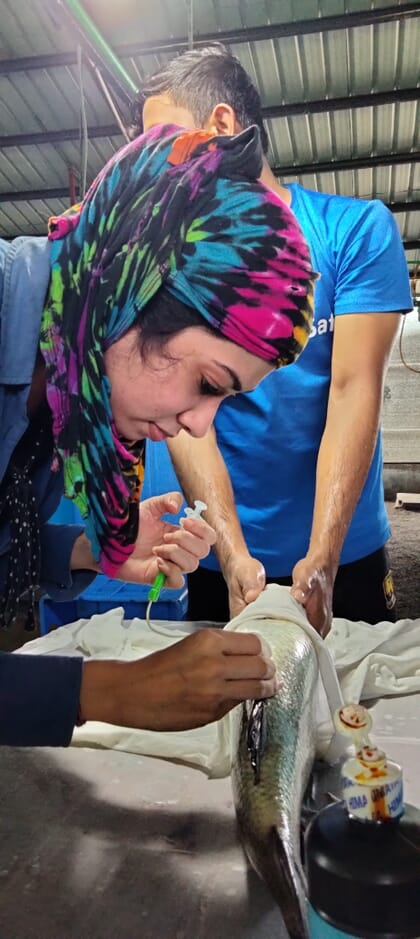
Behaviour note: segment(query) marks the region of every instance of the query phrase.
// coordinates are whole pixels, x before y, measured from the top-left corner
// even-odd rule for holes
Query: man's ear
[[[218,135],[232,135],[240,132],[242,128],[237,121],[234,109],[229,105],[225,103],[219,103],[214,108],[209,117],[205,122],[204,129],[209,132]]]

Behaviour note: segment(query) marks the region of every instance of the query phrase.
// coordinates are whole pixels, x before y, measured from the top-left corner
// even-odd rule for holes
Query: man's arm
[[[265,585],[265,573],[263,565],[249,554],[242,531],[235,505],[233,489],[227,468],[217,444],[215,431],[212,427],[204,438],[197,439],[183,432],[167,443],[175,470],[186,499],[192,505],[195,499],[203,500],[207,503],[206,520],[217,532],[217,539],[214,549],[219,561],[220,567],[229,589],[229,595],[231,615],[237,615],[247,604],[256,599]]]
[[[315,503],[308,555],[294,567],[292,594],[305,606],[310,622],[323,634],[329,629],[332,613],[332,592],[343,542],[366,478],[375,447],[380,417],[384,378],[391,348],[400,322],[400,314],[395,312],[340,315],[335,320],[331,381],[326,423],[320,447],[317,468]]]

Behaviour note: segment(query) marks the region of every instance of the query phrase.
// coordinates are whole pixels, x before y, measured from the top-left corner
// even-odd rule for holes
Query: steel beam
[[[420,161],[420,151],[380,155],[363,158],[357,158],[346,160],[317,163],[277,166],[273,167],[273,172],[277,175],[283,177],[297,176],[329,172],[335,172],[380,166],[407,164],[412,164]],[[24,190],[0,193],[0,202],[9,202],[30,201],[44,199],[68,198],[68,189],[63,187],[52,189]],[[397,203],[389,205],[393,212],[414,211],[420,209],[420,202]]]
[[[79,141],[80,137],[80,128],[70,128],[56,131],[49,131],[24,134],[8,135],[0,138],[0,150],[12,147],[20,147],[47,144],[57,144],[69,141]],[[121,132],[117,124],[88,127],[88,135],[89,139],[114,137],[121,136]]]
[[[15,203],[25,201],[53,200],[54,199],[64,199],[68,201],[68,187],[59,187],[57,188],[43,189],[23,190],[11,192],[0,192],[0,203]]]
[[[265,119],[329,112],[341,110],[353,110],[357,108],[374,107],[408,101],[418,101],[420,97],[420,91],[418,87],[410,88],[393,89],[388,91],[374,92],[368,94],[350,95],[334,98],[329,98],[262,107],[262,114]]]
[[[406,2],[376,9],[356,11],[318,18],[225,31],[197,34],[194,38],[195,46],[217,42],[222,42],[228,45],[317,33],[401,20],[420,15],[420,2]],[[0,74],[75,65],[77,61],[75,52],[67,52],[0,60]],[[118,46],[115,51],[119,58],[130,58],[145,54],[154,54],[165,51],[179,52],[188,48],[189,41],[187,36],[177,39],[159,39],[152,42],[140,42]]]
[[[363,95],[358,95],[267,107],[262,109],[263,117],[268,119],[305,114],[310,114],[324,112],[332,112],[338,110],[380,106],[385,104],[419,100],[419,88],[407,88]],[[57,131],[48,131],[25,134],[6,135],[0,137],[0,150],[5,148],[38,145],[49,143],[55,144],[67,141],[80,140],[80,128],[69,128]],[[121,131],[117,124],[93,126],[88,127],[88,138],[93,139],[103,137],[121,136]]]
[[[416,201],[404,202],[392,202],[387,204],[390,211],[394,214],[418,211],[420,210],[420,201]]]
[[[412,151],[391,154],[387,154],[338,160],[332,160],[324,162],[292,165],[280,165],[272,167],[273,173],[277,176],[282,177],[331,172],[337,172],[345,170],[354,170],[382,166],[418,163],[420,160],[420,150]]]

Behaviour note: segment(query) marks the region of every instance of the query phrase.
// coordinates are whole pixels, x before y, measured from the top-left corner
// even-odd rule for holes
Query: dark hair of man
[[[218,330],[214,329],[196,309],[185,304],[172,295],[165,287],[161,287],[141,311],[138,322],[138,336],[140,353],[145,360],[150,352],[157,352],[165,356],[165,345],[170,338],[185,329],[198,326],[207,330],[218,337],[223,338]]]
[[[129,132],[132,138],[142,133],[142,111],[145,100],[152,96],[166,93],[170,95],[176,105],[184,107],[190,111],[198,127],[202,127],[216,105],[222,102],[229,104],[234,110],[238,123],[244,128],[256,123],[260,130],[262,146],[265,154],[268,148],[268,137],[262,121],[260,96],[249,76],[236,57],[229,52],[222,44],[216,43],[210,46],[192,49],[169,61],[161,69],[144,80],[141,85],[132,106],[132,126]]]

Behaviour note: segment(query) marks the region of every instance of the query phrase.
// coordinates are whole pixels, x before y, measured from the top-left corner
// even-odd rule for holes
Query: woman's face
[[[171,337],[166,344],[165,351],[149,351],[145,357],[140,354],[137,330],[131,329],[105,352],[105,369],[111,384],[111,410],[118,434],[129,440],[148,438],[156,442],[175,436],[183,429],[195,437],[203,437],[210,427],[220,403],[225,397],[238,391],[250,391],[272,370],[272,366],[231,342],[199,327],[189,327]]]

